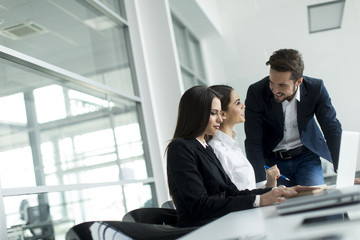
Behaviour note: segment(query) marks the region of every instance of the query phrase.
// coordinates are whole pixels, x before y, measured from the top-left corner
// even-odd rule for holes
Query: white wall
[[[213,25],[213,34],[202,35],[202,30],[196,29],[196,24],[189,22],[190,26],[194,26],[192,32],[199,37],[202,41],[208,76],[210,80],[209,84],[220,83],[225,83],[234,87],[244,101],[248,86],[268,75],[268,68],[265,63],[273,52],[281,48],[294,48],[300,51],[303,55],[305,66],[304,74],[310,76],[323,79],[344,129],[348,131],[360,131],[360,107],[358,97],[360,86],[357,71],[360,65],[360,0],[346,0],[342,25],[340,29],[310,34],[308,32],[308,25],[307,6],[328,1],[328,0],[241,0],[181,0],[192,4],[183,15],[183,19],[194,21],[188,17],[194,4],[200,9],[201,13],[190,13],[193,15],[205,15],[204,19],[208,19],[208,24]],[[237,126],[241,143],[245,139],[243,130],[243,126]],[[171,3],[181,1],[172,0]]]
[[[236,59],[231,65],[231,72],[229,82],[236,87],[241,96],[245,97],[246,91],[249,85],[267,75],[268,69],[265,64],[272,52],[281,48],[294,48],[299,50],[303,55],[305,66],[304,74],[323,79],[338,113],[338,117],[342,123],[345,130],[360,131],[360,107],[357,103],[357,95],[360,88],[360,81],[357,81],[357,70],[360,63],[360,28],[359,24],[360,4],[359,0],[346,1],[344,16],[341,29],[334,30],[312,34],[308,34],[307,6],[326,1],[302,0],[294,0],[290,1],[276,0],[241,1],[229,0],[225,2],[219,0],[219,6],[224,26],[224,35],[229,36],[228,43],[237,55]]]
[[[230,31],[233,35],[233,46],[238,49],[238,60],[233,62],[233,77],[230,81],[238,90],[244,99],[248,85],[263,77],[268,70],[265,64],[272,52],[281,48],[294,48],[299,50],[303,55],[305,66],[304,74],[323,79],[331,97],[333,104],[336,109],[344,130],[351,131],[360,131],[360,110],[359,101],[357,96],[360,89],[360,82],[357,78],[357,70],[360,64],[360,27],[359,23],[360,5],[360,0],[346,1],[342,25],[341,29],[334,30],[312,34],[308,34],[307,6],[325,1],[298,0],[294,1],[269,0],[258,0],[257,5],[245,12],[250,13],[245,19],[239,16],[237,20],[233,18],[227,18],[229,12],[244,6],[240,1],[229,1],[220,8],[224,17],[225,34]]]

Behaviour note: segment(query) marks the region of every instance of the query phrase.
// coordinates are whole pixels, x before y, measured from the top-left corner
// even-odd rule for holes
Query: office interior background
[[[304,75],[323,79],[345,131],[360,131],[360,110],[358,97],[360,86],[358,70],[360,63],[360,0],[332,1],[318,0],[71,0],[0,0],[0,235],[0,239],[11,238],[11,229],[29,224],[31,212],[41,210],[42,220],[51,220],[51,230],[57,239],[63,239],[66,232],[73,224],[93,220],[121,220],[125,213],[135,208],[160,205],[170,199],[166,181],[166,160],[164,152],[175,127],[179,99],[185,90],[195,85],[227,84],[235,88],[244,103],[248,86],[266,76],[269,68],[264,64],[273,52],[281,48],[293,48],[302,52],[305,65]],[[237,127],[238,140],[242,145],[245,137],[242,125]],[[334,174],[331,167],[324,165],[327,174]]]

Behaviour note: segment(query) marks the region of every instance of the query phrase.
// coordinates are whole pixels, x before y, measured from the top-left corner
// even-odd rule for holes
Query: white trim
[[[126,93],[122,91],[109,86],[104,85],[100,83],[87,78],[75,73],[66,70],[56,66],[40,60],[29,56],[6,47],[0,45],[0,57],[7,60],[18,64],[50,75],[60,79],[62,82],[63,80],[78,84],[97,91],[117,97],[121,97],[133,101],[140,102],[140,98]]]
[[[3,196],[3,192],[1,186],[1,175],[0,178],[0,239],[5,240],[9,239],[8,238],[7,235],[7,227],[5,211],[4,207]]]
[[[53,192],[62,192],[75,190],[79,190],[98,187],[111,186],[130,184],[139,183],[150,183],[154,182],[154,178],[149,178],[145,180],[130,180],[110,182],[95,183],[77,184],[64,185],[48,186],[25,187],[21,188],[14,188],[2,189],[2,193],[3,197],[23,195],[36,194],[46,193]],[[1,201],[0,203],[0,211],[1,209]]]
[[[121,26],[127,25],[127,21],[123,18],[119,15],[121,14],[115,12],[107,6],[98,0],[85,0],[88,4],[95,8],[102,13]]]

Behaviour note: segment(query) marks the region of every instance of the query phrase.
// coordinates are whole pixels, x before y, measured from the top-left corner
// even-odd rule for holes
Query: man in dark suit
[[[246,107],[245,115],[246,119],[245,126],[246,139],[245,144],[247,157],[254,167],[257,183],[265,180],[265,165],[271,166],[277,164],[282,174],[291,180],[287,181],[279,178],[278,183],[288,186],[299,185],[309,186],[314,185],[319,185],[324,183],[320,157],[332,162],[335,170],[337,170],[342,127],[336,116],[336,111],[332,105],[331,100],[322,80],[309,77],[303,75],[304,66],[301,54],[297,51],[292,49],[280,49],[272,55],[265,65],[270,65],[270,75],[251,85],[248,90],[245,103]]]

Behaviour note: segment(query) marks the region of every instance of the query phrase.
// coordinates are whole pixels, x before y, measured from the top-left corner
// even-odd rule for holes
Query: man
[[[287,186],[301,185],[308,186],[324,184],[320,156],[333,163],[335,172],[337,170],[342,127],[336,116],[336,111],[332,105],[331,100],[322,80],[309,77],[303,75],[304,66],[301,54],[297,51],[292,49],[281,49],[273,53],[266,65],[270,65],[269,76],[251,85],[248,90],[245,103],[246,107],[245,117],[246,115],[245,130],[246,136],[245,145],[247,157],[254,167],[257,182],[265,181],[265,173],[264,166],[272,166],[276,164],[284,176],[288,177],[290,181],[279,178],[277,183]],[[322,131],[320,131],[318,124],[320,125]]]

